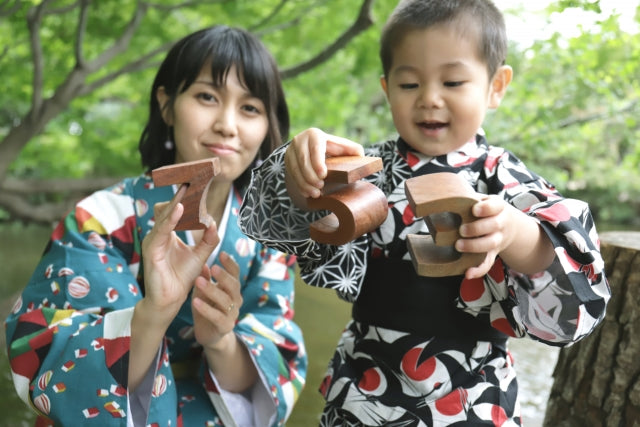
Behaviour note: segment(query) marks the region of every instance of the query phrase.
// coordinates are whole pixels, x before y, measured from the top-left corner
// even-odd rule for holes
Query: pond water
[[[523,419],[525,427],[542,427],[548,398],[553,381],[552,374],[558,357],[559,349],[532,340],[516,339],[511,339],[508,344],[513,356],[519,384]]]

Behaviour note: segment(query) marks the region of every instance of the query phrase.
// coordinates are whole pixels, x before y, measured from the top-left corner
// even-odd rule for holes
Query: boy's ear
[[[156,98],[159,105],[160,110],[163,120],[167,126],[172,126],[173,124],[172,116],[169,111],[168,105],[169,97],[166,93],[164,86],[159,86],[156,92]]]
[[[388,90],[386,77],[383,75],[381,75],[380,80],[380,82],[382,89],[384,92],[388,100]]]
[[[511,67],[507,65],[499,67],[492,80],[490,85],[489,104],[489,108],[497,108],[500,104],[512,79],[513,71]]]

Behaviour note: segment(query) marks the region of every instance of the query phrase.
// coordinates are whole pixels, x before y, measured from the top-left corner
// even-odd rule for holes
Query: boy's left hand
[[[498,255],[512,243],[514,234],[512,228],[513,220],[512,216],[514,208],[499,197],[494,195],[490,195],[475,204],[472,208],[472,213],[478,220],[460,225],[459,232],[462,238],[456,241],[455,247],[459,252],[480,253],[487,252],[484,262],[480,266],[468,268],[464,276],[468,279],[479,278],[488,273]]]
[[[523,274],[534,274],[544,270],[550,266],[555,257],[555,249],[548,236],[542,229],[537,220],[509,204],[501,198],[495,195],[489,195],[472,206],[472,213],[478,220],[461,225],[459,231],[462,238],[456,241],[455,248],[460,252],[487,253],[485,260],[479,266],[470,268],[464,273],[467,279],[481,278],[488,273],[498,255],[510,268]]]

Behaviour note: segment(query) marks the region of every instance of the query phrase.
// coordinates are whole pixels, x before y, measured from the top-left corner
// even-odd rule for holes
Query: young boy
[[[489,145],[480,130],[486,111],[498,107],[512,78],[512,69],[505,64],[507,41],[503,17],[490,0],[403,0],[388,20],[381,37],[380,55],[384,72],[381,82],[400,138],[361,149],[361,145],[312,129],[302,132],[254,171],[253,182],[240,213],[243,232],[266,245],[297,254],[303,279],[309,284],[336,290],[341,297],[353,303],[352,319],[343,333],[320,389],[327,401],[320,425],[440,426],[445,425],[521,425],[516,375],[506,346],[508,337],[527,337],[553,345],[567,345],[587,336],[604,317],[609,291],[592,216],[586,203],[563,198],[548,182],[531,171],[509,151]],[[477,220],[462,225],[455,246],[459,252],[487,253],[484,262],[455,277],[421,277],[416,274],[407,251],[406,234],[428,233],[424,220],[414,217],[406,198],[404,184],[408,178],[438,172],[454,172],[465,178],[477,192],[488,195],[471,208]],[[302,210],[304,197],[318,197],[322,192],[326,156],[364,154],[383,157],[384,169],[367,178],[388,196],[389,216],[379,228],[343,246],[321,245],[309,239],[308,225],[325,213]]]

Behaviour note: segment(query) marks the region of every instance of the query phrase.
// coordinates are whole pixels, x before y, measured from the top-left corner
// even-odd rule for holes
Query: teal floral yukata
[[[6,333],[13,380],[19,396],[40,414],[36,425],[95,426],[184,426],[283,425],[302,389],[306,375],[307,359],[300,328],[293,322],[294,257],[266,247],[246,237],[238,228],[237,217],[242,195],[234,188],[227,203],[227,212],[219,227],[222,240],[218,248],[232,255],[240,266],[243,302],[234,332],[249,350],[260,375],[258,383],[245,394],[229,393],[219,388],[194,337],[190,297],[185,303],[169,328],[156,361],[135,393],[128,393],[127,384],[130,326],[134,306],[143,296],[141,242],[153,225],[153,205],[171,199],[174,193],[172,187],[155,188],[148,175],[125,180],[105,190],[97,192],[79,202],[53,232],[40,263],[6,321]],[[192,242],[188,233],[178,232],[186,243]],[[214,252],[210,262],[216,262],[218,254]]]

